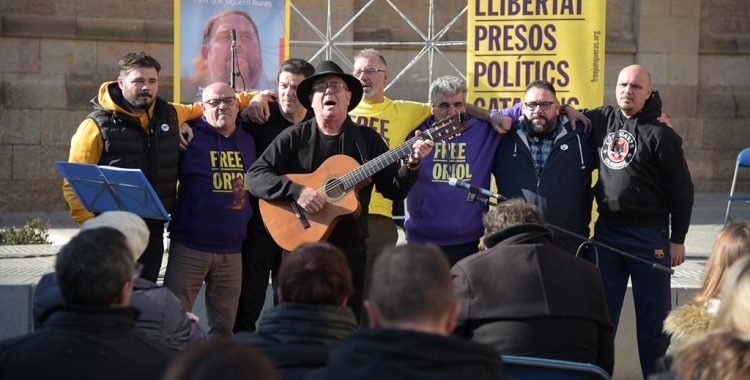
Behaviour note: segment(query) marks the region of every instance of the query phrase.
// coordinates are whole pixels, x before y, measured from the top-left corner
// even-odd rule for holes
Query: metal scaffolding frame
[[[321,46],[309,59],[311,61],[323,55],[326,60],[330,60],[335,55],[349,70],[353,69],[352,57],[345,56],[339,48],[344,46],[348,47],[355,46],[371,47],[384,46],[403,46],[422,47],[412,60],[386,85],[386,90],[399,79],[422,58],[426,56],[428,63],[428,84],[433,82],[433,64],[436,53],[444,59],[462,79],[466,80],[465,71],[457,67],[443,52],[440,48],[455,46],[466,46],[467,41],[439,41],[456,22],[468,12],[468,5],[440,30],[436,32],[434,22],[435,0],[429,0],[428,31],[424,32],[390,0],[370,0],[347,22],[337,31],[332,31],[332,21],[331,4],[332,0],[328,0],[326,23],[324,31],[307,18],[292,2],[290,8],[313,30],[320,40],[313,41],[297,40],[290,40],[290,45]],[[379,1],[387,3],[422,39],[421,41],[397,42],[350,41],[338,41],[343,32],[353,24],[355,20],[374,4]]]

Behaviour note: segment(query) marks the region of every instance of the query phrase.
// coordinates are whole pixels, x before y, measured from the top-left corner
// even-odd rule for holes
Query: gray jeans
[[[209,329],[208,336],[225,337],[231,337],[237,311],[241,286],[242,276],[241,253],[231,254],[213,253],[191,249],[179,243],[172,242],[164,282],[164,286],[174,293],[183,305],[186,311],[192,311],[194,303],[204,281],[206,285],[205,297]]]

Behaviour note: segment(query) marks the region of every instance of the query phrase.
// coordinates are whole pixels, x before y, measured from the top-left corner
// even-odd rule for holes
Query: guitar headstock
[[[432,127],[422,133],[422,135],[434,141],[437,141],[450,138],[458,134],[464,130],[466,121],[467,121],[473,117],[468,113],[458,113],[456,114],[450,115],[434,123]]]

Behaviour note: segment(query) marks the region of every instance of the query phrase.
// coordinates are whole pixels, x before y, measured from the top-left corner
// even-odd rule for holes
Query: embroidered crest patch
[[[633,159],[637,149],[635,137],[630,132],[623,130],[609,133],[604,140],[600,153],[602,162],[610,169],[619,170],[628,166]]]
[[[663,259],[665,255],[664,249],[655,249],[654,251],[654,255],[656,259]]]

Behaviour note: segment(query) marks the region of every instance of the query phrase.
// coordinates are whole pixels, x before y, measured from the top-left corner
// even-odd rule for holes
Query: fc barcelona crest
[[[664,249],[655,249],[654,251],[654,255],[656,259],[663,259],[665,255]]]

